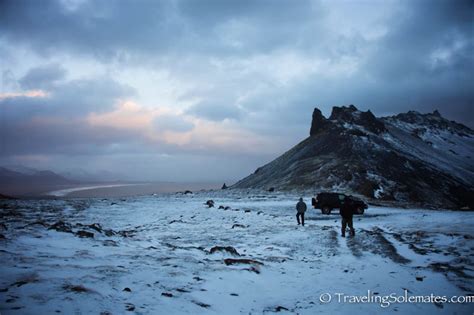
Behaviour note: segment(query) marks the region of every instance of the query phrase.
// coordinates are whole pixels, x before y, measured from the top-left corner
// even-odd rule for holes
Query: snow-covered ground
[[[306,213],[306,227],[296,225],[294,206],[299,196],[230,191],[226,192],[202,192],[195,194],[175,194],[129,198],[2,201],[0,232],[0,314],[118,314],[127,313],[150,314],[258,314],[274,312],[308,314],[379,314],[383,313],[414,314],[473,314],[474,303],[457,304],[447,303],[380,303],[384,295],[396,298],[423,296],[465,296],[474,292],[474,240],[474,213],[415,209],[409,210],[370,207],[365,215],[353,217],[357,235],[353,238],[340,238],[340,219],[338,215],[323,215],[312,208]],[[368,296],[379,303],[349,303],[353,296]],[[208,208],[203,204],[209,199],[215,200],[215,208]],[[215,246],[229,246],[228,251],[210,250]],[[322,303],[320,297],[326,299],[332,297],[331,303]],[[220,204],[229,209],[219,209]]]

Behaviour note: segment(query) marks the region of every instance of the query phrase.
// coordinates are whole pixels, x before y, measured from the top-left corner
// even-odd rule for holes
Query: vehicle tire
[[[329,215],[331,212],[331,208],[328,206],[324,206],[321,208],[322,214],[324,214]]]
[[[357,207],[356,209],[356,213],[361,215],[364,214],[364,210],[365,211],[363,207]]]

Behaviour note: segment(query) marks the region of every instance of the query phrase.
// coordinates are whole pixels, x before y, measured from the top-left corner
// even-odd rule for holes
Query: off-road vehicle
[[[340,209],[342,203],[347,196],[349,201],[353,206],[354,214],[363,214],[365,210],[369,207],[365,202],[353,196],[348,196],[344,194],[338,193],[331,193],[323,192],[325,193],[320,193],[314,198],[312,198],[312,204],[315,209],[321,209],[322,214],[330,214],[333,209]]]

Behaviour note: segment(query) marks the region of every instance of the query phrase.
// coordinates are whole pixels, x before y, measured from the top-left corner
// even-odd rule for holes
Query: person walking
[[[355,231],[353,227],[353,207],[352,203],[348,197],[346,196],[344,199],[340,208],[341,222],[341,236],[345,238],[346,227],[349,226],[350,230],[350,236],[354,236],[355,235]]]
[[[305,202],[304,203],[303,198],[300,198],[298,203],[296,205],[297,214],[296,215],[298,225],[300,225],[300,217],[302,226],[304,226],[304,216],[306,209],[307,211],[307,206]]]

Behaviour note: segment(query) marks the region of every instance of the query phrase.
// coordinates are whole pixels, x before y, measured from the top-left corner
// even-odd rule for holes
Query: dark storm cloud
[[[2,1],[0,8],[0,25],[4,38],[21,42],[45,54],[50,54],[63,49],[76,53],[93,55],[106,61],[113,57],[119,58],[130,53],[146,54],[169,53],[184,55],[203,53],[212,55],[256,52],[262,49],[280,48],[284,42],[294,45],[301,41],[301,35],[311,25],[318,12],[311,1],[299,1],[297,5],[290,1],[196,1],[192,0],[180,1],[133,1],[121,0],[99,1],[87,1],[72,9],[58,1],[49,0],[45,1],[24,0],[10,1]],[[237,40],[238,48],[234,45]]]
[[[51,64],[43,66],[36,67],[28,71],[19,81],[20,86],[25,89],[50,89],[51,85],[64,78],[66,74],[66,70],[58,64]]]
[[[120,99],[140,94],[138,82],[136,90],[110,77],[122,70],[139,69],[163,70],[180,92],[176,101],[188,104],[178,110],[186,115],[232,126],[277,140],[282,152],[308,134],[312,109],[319,106],[327,116],[333,106],[353,104],[363,110],[371,110],[377,115],[389,115],[410,110],[431,112],[436,108],[445,116],[473,127],[474,87],[474,35],[473,27],[474,2],[461,0],[452,1],[432,0],[374,2],[262,0],[223,1],[219,0],[129,1],[124,0],[94,1],[53,1],[16,0],[0,2],[0,58],[13,61],[17,50],[25,49],[38,58],[46,59],[45,66],[36,66],[15,78],[16,70],[2,69],[3,84],[26,89],[44,89],[49,93],[47,98],[16,97],[0,100],[4,118],[8,123],[8,154],[35,152],[90,153],[117,150],[132,152],[191,152],[189,148],[160,144],[151,149],[142,136],[133,131],[81,125],[80,120],[90,113],[110,111]],[[56,62],[56,57],[70,58],[71,72],[81,64],[80,60],[91,60],[107,75],[90,79],[66,80],[65,65]],[[197,128],[189,121],[174,114],[158,118],[152,123],[155,131],[189,132]],[[70,124],[55,123],[47,124],[34,121],[35,116],[50,117],[67,120]],[[222,155],[218,150],[208,150]]]

